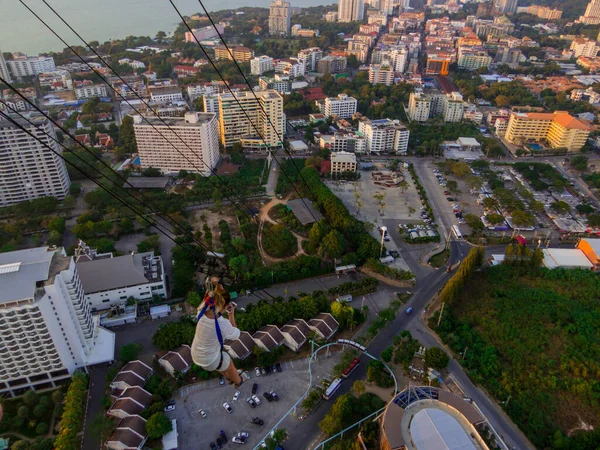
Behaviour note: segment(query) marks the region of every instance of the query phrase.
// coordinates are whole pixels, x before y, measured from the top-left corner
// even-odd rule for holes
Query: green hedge
[[[56,439],[54,449],[57,450],[80,450],[80,443],[78,438],[78,434],[81,430],[85,413],[87,399],[86,395],[88,384],[88,376],[77,371],[73,376],[65,397],[64,408],[59,427],[60,431]]]

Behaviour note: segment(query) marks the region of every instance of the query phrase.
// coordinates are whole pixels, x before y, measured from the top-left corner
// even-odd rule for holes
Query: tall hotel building
[[[219,118],[221,143],[226,147],[230,147],[239,142],[244,148],[253,149],[280,148],[284,143],[280,140],[284,137],[285,121],[285,116],[283,112],[283,97],[273,89],[253,92],[245,91],[219,95]]]
[[[7,119],[0,118],[0,207],[10,206],[28,200],[51,196],[61,200],[68,194],[70,182],[64,161],[60,157],[62,150],[56,141],[56,137],[52,123],[40,115],[31,114],[26,116],[28,120],[15,116],[11,118],[32,134],[35,138],[19,128]]]
[[[362,21],[364,16],[364,0],[339,0],[338,7],[338,21],[343,22]]]
[[[219,162],[218,121],[216,115],[211,113],[187,112],[183,118],[176,117],[162,118],[143,118],[139,116],[134,116],[134,130],[142,168],[154,167],[166,174],[174,174],[182,170],[199,173],[208,177]]]
[[[0,343],[0,395],[18,396],[28,389],[40,390],[54,387],[70,377],[76,369],[112,361],[114,357],[115,334],[98,326],[98,317],[93,317],[89,306],[86,302],[77,270],[72,258],[59,251],[42,247],[0,254]]]
[[[290,3],[282,0],[275,0],[270,3],[269,26],[269,35],[290,35],[291,22]]]

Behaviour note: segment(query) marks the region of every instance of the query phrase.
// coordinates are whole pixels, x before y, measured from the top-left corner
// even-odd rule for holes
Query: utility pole
[[[463,362],[464,360],[465,359],[468,348],[467,346],[464,351],[462,357]]]
[[[507,408],[510,400],[511,399],[511,395],[510,393],[505,403],[505,407]]]
[[[442,305],[439,316],[437,324],[438,328],[441,322],[442,316],[445,304],[445,302],[443,302]]]
[[[384,239],[386,235],[387,231],[387,227],[386,226],[382,226],[381,229],[381,236],[380,255],[380,259],[382,256],[382,254],[384,246]]]

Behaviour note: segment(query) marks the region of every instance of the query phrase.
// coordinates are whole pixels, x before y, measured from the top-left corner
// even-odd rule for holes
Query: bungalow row
[[[136,360],[127,363],[115,377],[110,385],[114,401],[106,414],[116,418],[121,419],[116,428],[106,442],[106,447],[111,450],[141,450],[147,440],[146,427],[146,420],[140,416],[143,410],[150,405],[152,394],[142,388],[154,370],[141,361]]]
[[[338,331],[339,325],[335,318],[329,313],[321,313],[315,318],[311,319],[307,322],[302,319],[294,319],[289,322],[280,328],[274,325],[267,325],[251,335],[247,332],[242,332],[239,339],[225,342],[225,348],[232,357],[243,360],[251,354],[255,345],[265,351],[274,351],[278,346],[284,345],[294,351],[298,351],[306,342],[313,331],[320,339],[327,341]]]

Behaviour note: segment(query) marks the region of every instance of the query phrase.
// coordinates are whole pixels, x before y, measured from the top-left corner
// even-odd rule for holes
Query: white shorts
[[[221,361],[221,356],[219,355],[213,362],[208,365],[204,366],[200,365],[203,369],[209,372],[217,370],[217,367],[221,372],[228,368],[231,362],[231,358],[229,354],[224,350],[220,353],[222,353],[222,364]],[[219,366],[220,363],[220,368]]]

